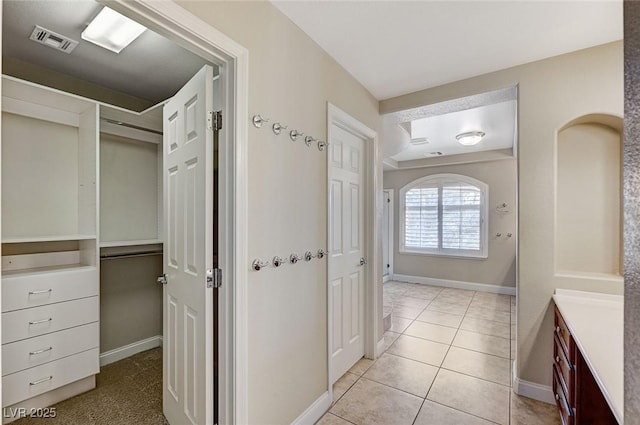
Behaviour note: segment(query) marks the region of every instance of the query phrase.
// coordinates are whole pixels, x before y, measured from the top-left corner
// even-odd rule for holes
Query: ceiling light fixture
[[[481,139],[485,136],[485,133],[481,131],[471,131],[469,132],[461,133],[456,136],[456,140],[457,139],[459,143],[465,146],[471,146],[479,143]]]
[[[144,26],[107,7],[104,7],[81,34],[82,39],[114,52],[119,53],[146,30]]]

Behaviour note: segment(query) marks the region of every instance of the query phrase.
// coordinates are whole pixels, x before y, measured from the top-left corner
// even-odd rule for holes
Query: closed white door
[[[364,139],[332,124],[329,151],[330,171],[329,228],[329,295],[332,301],[333,334],[331,351],[332,361],[332,377],[333,383],[339,378],[364,355],[364,297],[366,273],[364,254],[364,180]]]
[[[390,211],[391,204],[390,193],[388,190],[383,190],[383,198],[382,241],[383,272],[383,277],[387,278],[390,274],[390,231],[392,224],[390,221],[391,216]]]
[[[213,131],[207,126],[207,113],[213,109],[213,69],[206,65],[164,106],[164,127],[163,181],[164,185],[164,271],[167,282],[163,292],[163,412],[171,425],[204,425],[213,423],[214,396],[213,347],[213,289],[207,287],[207,272],[213,268]]]

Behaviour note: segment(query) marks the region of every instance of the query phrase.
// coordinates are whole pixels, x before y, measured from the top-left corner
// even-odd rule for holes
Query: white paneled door
[[[214,194],[213,153],[213,132],[207,124],[207,115],[213,104],[213,68],[205,66],[164,106],[164,138],[163,171],[164,193],[164,270],[166,282],[163,293],[163,412],[171,425],[204,425],[213,423],[214,406],[213,319],[213,289],[207,287],[207,271],[213,269],[213,198]]]
[[[329,164],[330,168],[329,209],[330,213],[329,226],[329,291],[332,307],[333,332],[331,353],[332,359],[332,382],[336,381],[364,355],[364,313],[365,269],[366,260],[364,256],[364,198],[365,194],[364,181],[364,140],[333,123],[331,130],[331,138],[329,148]]]

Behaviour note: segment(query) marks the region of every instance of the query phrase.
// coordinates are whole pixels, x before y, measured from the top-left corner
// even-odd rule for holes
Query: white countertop
[[[619,424],[623,425],[623,397],[624,393],[623,368],[623,296],[601,294],[590,292],[556,289],[553,298],[569,329],[575,341]]]

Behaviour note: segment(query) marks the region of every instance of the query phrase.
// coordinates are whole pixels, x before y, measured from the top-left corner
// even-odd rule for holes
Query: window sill
[[[400,249],[398,254],[405,255],[424,256],[442,258],[458,259],[479,260],[486,260],[488,257],[488,255],[480,254],[475,255],[446,253],[447,254],[437,253],[429,253],[425,252],[402,249]]]

